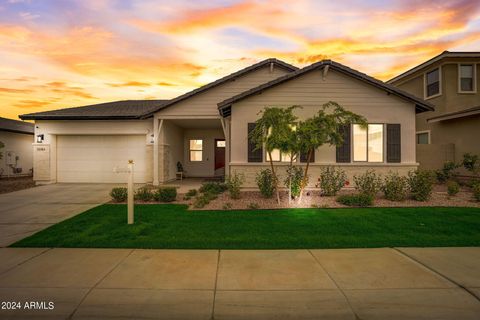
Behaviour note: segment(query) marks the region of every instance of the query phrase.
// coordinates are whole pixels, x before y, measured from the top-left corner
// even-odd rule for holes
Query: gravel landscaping
[[[18,177],[4,178],[0,178],[0,194],[5,193],[26,189],[30,188],[35,187],[35,184],[32,177],[30,176],[28,177]]]

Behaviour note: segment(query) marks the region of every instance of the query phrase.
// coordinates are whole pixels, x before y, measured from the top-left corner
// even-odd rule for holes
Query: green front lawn
[[[16,247],[80,247],[113,248],[180,248],[219,249],[266,249],[384,247],[401,246],[480,246],[480,208],[365,208],[331,209],[295,209],[232,211],[187,211],[187,207],[182,205],[136,205],[135,225],[126,225],[126,205],[105,204],[92,209],[37,233],[12,245]]]

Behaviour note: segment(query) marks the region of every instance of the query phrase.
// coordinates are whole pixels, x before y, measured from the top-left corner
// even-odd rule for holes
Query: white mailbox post
[[[128,160],[128,167],[126,168],[121,168],[115,167],[114,170],[115,173],[128,173],[127,194],[127,198],[128,224],[133,224],[134,222],[134,187],[133,183],[134,179],[133,177],[134,171],[134,161],[132,160]]]

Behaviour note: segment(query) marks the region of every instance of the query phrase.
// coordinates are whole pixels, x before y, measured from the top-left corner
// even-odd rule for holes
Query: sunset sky
[[[325,58],[332,59],[381,79],[386,80],[446,50],[457,51],[480,51],[480,5],[478,0],[426,1],[419,0],[375,1],[350,0],[334,1],[283,0],[275,1],[164,1],[80,0],[76,1],[18,0],[0,0],[0,116],[16,119],[19,114],[126,99],[162,99],[171,98],[268,57],[275,57],[300,67]]]

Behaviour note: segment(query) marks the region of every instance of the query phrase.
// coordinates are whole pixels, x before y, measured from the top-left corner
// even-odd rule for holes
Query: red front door
[[[225,140],[223,139],[215,139],[215,170],[226,167],[225,166]]]

